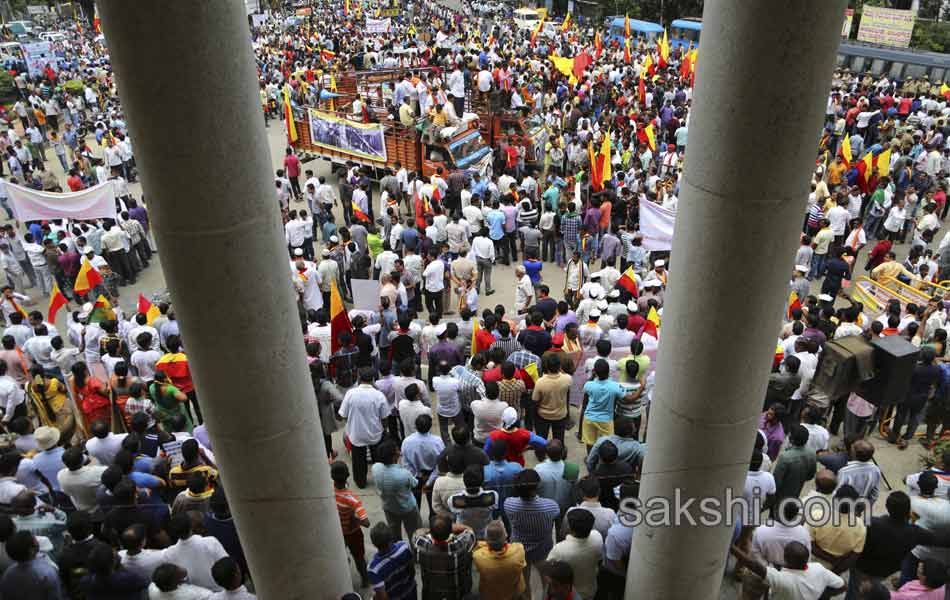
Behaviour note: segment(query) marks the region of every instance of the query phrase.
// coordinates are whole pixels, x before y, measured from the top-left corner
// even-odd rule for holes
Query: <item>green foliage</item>
[[[944,22],[931,22],[918,20],[915,25],[912,36],[911,43],[911,47],[926,50],[943,53],[950,52],[950,23]]]
[[[8,72],[4,70],[0,70],[0,103],[9,103],[15,101],[18,95],[13,76]]]
[[[63,89],[67,92],[73,94],[77,94],[83,92],[84,86],[82,80],[78,79],[72,79],[63,84]]]
[[[602,3],[607,14],[629,15],[630,17],[653,22],[659,22],[667,27],[671,21],[685,17],[702,17],[704,0],[618,0],[614,2],[607,0]]]

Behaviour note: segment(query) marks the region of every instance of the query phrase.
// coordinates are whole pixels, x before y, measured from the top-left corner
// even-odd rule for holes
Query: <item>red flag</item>
[[[585,51],[583,51],[573,58],[573,68],[572,70],[575,77],[579,80],[581,80],[587,67],[593,63],[593,59],[590,54]]]
[[[331,281],[330,312],[331,340],[331,353],[337,352],[341,347],[339,340],[340,334],[344,332],[352,333],[353,329],[351,323],[335,281]]]
[[[595,35],[594,43],[596,54],[596,59],[600,59],[602,53],[603,47],[601,35],[599,31]]]
[[[370,217],[366,213],[361,210],[359,206],[355,201],[351,201],[351,205],[354,217],[358,220],[366,223],[370,223],[371,221]]]
[[[103,284],[103,279],[101,275],[92,265],[88,258],[82,258],[82,265],[74,284],[74,291],[80,295],[84,295],[97,286]]]
[[[646,97],[645,80],[641,72],[641,75],[639,79],[638,86],[639,98],[640,104],[645,105],[646,103]]]
[[[147,324],[150,325],[160,314],[159,308],[152,303],[140,293],[138,299],[138,312],[147,316]]]
[[[632,57],[629,38],[624,39],[624,62],[627,64],[631,63]]]

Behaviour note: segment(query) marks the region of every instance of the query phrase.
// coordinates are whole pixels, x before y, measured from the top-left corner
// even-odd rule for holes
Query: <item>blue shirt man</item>
[[[494,241],[501,240],[504,236],[504,228],[506,220],[506,215],[500,210],[496,208],[488,212],[485,218],[489,228],[489,237]]]

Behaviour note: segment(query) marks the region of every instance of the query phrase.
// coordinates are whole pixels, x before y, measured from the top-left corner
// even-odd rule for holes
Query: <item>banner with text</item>
[[[371,160],[385,162],[387,158],[385,139],[385,126],[379,123],[369,124],[348,120],[329,113],[309,109],[311,143],[325,148],[338,150]]]
[[[20,222],[56,219],[88,220],[104,218],[116,219],[115,187],[111,180],[79,192],[59,193],[40,191],[14,184],[7,183],[5,187],[12,205],[11,208]]]
[[[852,28],[854,9],[845,9],[845,15],[842,27],[841,37],[847,38],[850,36],[851,26]]]
[[[865,5],[862,12],[857,39],[859,41],[897,47],[908,47],[910,42],[915,22],[915,12],[910,10],[899,10]]]
[[[672,249],[672,245],[676,213],[648,200],[640,200],[639,205],[640,231],[642,238],[642,248],[651,251],[668,251]]]
[[[367,17],[365,21],[365,28],[367,33],[388,33],[391,27],[391,18],[376,19]]]

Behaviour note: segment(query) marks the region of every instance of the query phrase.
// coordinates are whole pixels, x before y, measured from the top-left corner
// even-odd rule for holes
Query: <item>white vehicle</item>
[[[537,10],[528,8],[520,8],[514,12],[513,19],[517,29],[533,31],[537,26],[540,20],[540,16]]]
[[[46,41],[53,42],[61,42],[66,40],[66,36],[64,34],[57,32],[43,32],[39,34],[39,38]]]

